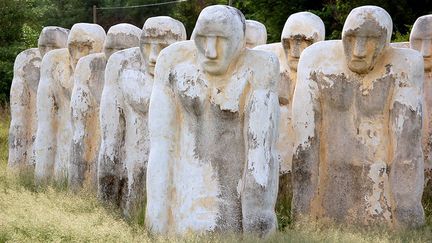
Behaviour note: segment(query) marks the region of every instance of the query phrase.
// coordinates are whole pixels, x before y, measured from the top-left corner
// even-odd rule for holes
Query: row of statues
[[[74,192],[84,187],[96,190],[99,198],[118,205],[126,218],[134,218],[145,209],[147,226],[152,233],[179,234],[190,232],[241,232],[268,235],[277,229],[275,201],[292,197],[292,213],[295,219],[318,219],[362,225],[386,225],[396,228],[415,228],[425,223],[421,199],[425,182],[424,172],[431,174],[432,133],[431,36],[432,16],[421,16],[414,24],[409,43],[390,43],[392,32],[392,19],[384,9],[374,6],[365,6],[353,9],[345,21],[341,40],[325,41],[324,21],[310,12],[295,13],[288,18],[282,32],[281,42],[268,45],[266,27],[259,22],[245,19],[240,11],[230,6],[216,5],[205,8],[199,16],[189,42],[182,23],[170,17],[153,17],[146,20],[142,30],[129,24],[119,24],[111,27],[106,34],[100,25],[80,23],[74,25],[70,31],[59,27],[45,27],[40,35],[38,46],[20,53],[16,58],[11,91],[11,125],[10,130],[9,167],[34,171],[37,185],[65,181]]]

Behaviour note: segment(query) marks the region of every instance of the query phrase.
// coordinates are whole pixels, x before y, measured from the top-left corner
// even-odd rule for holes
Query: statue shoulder
[[[257,46],[252,50],[257,50],[268,51],[274,53],[279,59],[284,58],[284,50],[282,45],[279,41],[278,43],[274,43],[262,45]]]
[[[177,64],[189,61],[195,59],[196,55],[196,49],[195,44],[193,40],[187,41],[182,41],[174,43],[167,47],[162,50],[159,55],[156,66],[160,66],[163,67],[168,68]]]
[[[58,49],[50,51],[46,53],[42,60],[41,67],[41,83],[48,81],[52,79],[63,77],[67,77],[72,75],[72,71],[70,65],[69,53],[67,48],[61,48],[63,49]],[[53,79],[52,82],[56,82]]]
[[[390,55],[388,56],[392,59],[387,61],[389,62],[393,66],[394,66],[396,72],[416,72],[421,69],[423,73],[423,58],[420,53],[412,49],[406,48],[396,48],[390,47],[389,49]]]
[[[25,73],[26,68],[28,73],[29,66],[27,65],[31,65],[31,69],[35,68],[39,69],[41,64],[41,58],[39,50],[36,48],[31,48],[26,50],[25,50],[18,54],[16,57],[14,64],[14,79],[18,80],[24,78],[25,74]]]
[[[141,61],[140,51],[139,47],[134,47],[130,48],[118,51],[112,54],[107,61],[107,68],[109,65],[112,69],[115,66],[121,66],[126,64],[129,62],[134,62]]]
[[[273,53],[268,51],[258,50],[252,49],[254,50],[246,50],[245,63],[246,61],[246,67],[253,71],[253,80],[251,80],[253,87],[257,88],[261,88],[275,90],[279,81],[280,77],[279,71],[280,67],[278,57]]]
[[[16,57],[14,64],[14,70],[20,69],[22,68],[28,63],[35,61],[41,61],[41,58],[39,50],[36,48],[29,48],[31,49],[27,49],[19,53]]]
[[[139,47],[134,47],[115,52],[111,55],[107,62],[105,70],[105,78],[106,76],[105,82],[109,84],[116,81],[119,76],[121,71],[125,69],[141,69],[142,65],[142,60]]]
[[[58,68],[62,68],[64,66],[68,66],[70,62],[69,57],[69,52],[67,48],[60,48],[62,49],[57,49],[50,51],[46,53],[42,60],[41,67],[41,74],[48,72],[46,71],[54,70]]]
[[[318,66],[325,66],[334,65],[334,63],[339,63],[343,60],[345,60],[345,57],[343,49],[342,40],[329,40],[327,41],[323,41],[317,42],[306,48],[302,53],[300,57],[299,65],[302,64],[312,64]]]
[[[100,71],[105,69],[106,61],[105,54],[103,53],[95,53],[88,55],[81,58],[78,61],[75,73],[79,74],[83,71]]]

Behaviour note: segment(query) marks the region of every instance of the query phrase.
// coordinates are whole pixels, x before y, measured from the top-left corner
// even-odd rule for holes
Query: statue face
[[[64,48],[66,47],[67,39],[67,30],[58,28],[47,27],[42,30],[42,31],[39,37],[38,42],[38,48],[42,58],[46,53],[47,53],[52,50],[57,49]]]
[[[206,72],[212,75],[220,75],[225,74],[231,64],[238,56],[241,51],[245,46],[245,37],[244,30],[240,31],[228,21],[217,21],[213,22],[204,20],[202,24],[197,22],[197,26],[194,31],[194,38],[195,44],[198,50],[198,56],[200,64]]]
[[[47,53],[52,50],[58,49],[61,48],[65,48],[60,43],[55,40],[55,38],[40,38],[38,42],[38,48],[42,58],[46,53]]]
[[[306,48],[314,43],[313,39],[307,38],[303,35],[294,35],[296,36],[291,36],[282,40],[282,44],[287,58],[290,69],[297,71],[297,68],[300,56],[304,49],[306,49]]]
[[[105,54],[106,59],[108,60],[111,55],[116,52],[124,49],[122,45],[122,43],[118,43],[116,36],[117,35],[111,34],[107,34],[107,36],[104,43],[103,51]]]
[[[141,54],[147,70],[150,75],[154,76],[154,71],[156,63],[157,58],[159,54],[163,49],[176,41],[175,39],[160,37],[155,37],[147,36],[141,39]]]
[[[264,43],[259,43],[260,38],[260,33],[259,33],[252,31],[247,31],[246,36],[246,47],[251,49],[257,46],[257,45],[266,44]]]
[[[128,24],[117,24],[119,25],[112,26],[109,30],[104,43],[103,47],[103,51],[105,55],[107,60],[108,60],[111,55],[116,52],[125,49],[139,46],[140,37],[141,33],[141,29],[140,29],[135,26]]]
[[[264,25],[256,21],[252,20],[246,20],[246,47],[251,49],[259,45],[263,45],[266,44],[267,38],[267,33],[266,29]]]
[[[359,28],[346,30],[343,34],[342,40],[347,63],[350,70],[359,74],[364,74],[372,70],[378,58],[382,53],[386,44],[387,32],[384,28],[380,28],[378,24],[375,20],[366,20]]]
[[[83,38],[77,36],[77,38],[70,38],[68,42],[68,48],[71,60],[72,66],[75,70],[75,68],[80,58],[90,54],[93,49],[93,43]]]
[[[410,37],[410,44],[411,48],[417,50],[422,54],[424,61],[424,70],[427,72],[432,71],[432,25],[431,27],[432,22],[432,18],[429,16],[425,16],[419,18],[415,23],[412,30]]]
[[[105,54],[107,61],[111,55],[116,52],[122,50],[126,49],[131,47],[138,46],[138,37],[135,37],[135,41],[130,37],[123,33],[114,34],[110,33],[108,33],[104,43],[103,50]]]

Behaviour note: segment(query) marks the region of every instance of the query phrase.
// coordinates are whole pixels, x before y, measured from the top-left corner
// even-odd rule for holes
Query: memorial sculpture
[[[266,44],[267,40],[267,31],[265,26],[261,23],[257,21],[251,20],[246,20],[246,47],[249,48],[253,48],[259,45],[263,45]]]
[[[75,190],[84,186],[91,190],[96,189],[97,185],[97,162],[99,151],[101,137],[99,121],[99,106],[102,92],[104,85],[104,79],[106,63],[109,58],[114,52],[125,49],[139,46],[139,41],[141,33],[141,29],[130,24],[123,23],[112,26],[108,31],[105,40],[103,48],[103,53],[94,53],[81,58],[78,62],[74,75],[74,84],[71,96],[72,128],[72,144],[70,156],[70,162],[68,178],[70,187]]]
[[[279,136],[276,147],[278,156],[277,156],[280,166],[280,176],[278,198],[278,206],[285,208],[291,204],[292,192],[292,177],[291,172],[294,142],[295,138],[292,126],[292,101],[297,78],[297,68],[300,55],[304,49],[316,42],[324,40],[325,36],[325,27],[323,21],[315,14],[308,12],[299,12],[289,16],[284,26],[281,37],[281,42],[256,47],[255,49],[260,50],[270,51],[277,55],[280,65],[280,73],[281,79],[278,86],[280,112],[279,129]]]
[[[46,53],[52,50],[66,47],[69,30],[58,27],[51,26],[49,27],[44,27],[41,32],[38,41],[38,48],[32,48],[24,51],[17,55],[14,65],[14,74],[12,82],[10,94],[11,114],[11,121],[9,133],[9,151],[8,164],[10,168],[21,170],[32,171],[34,168],[34,163],[33,146],[36,135],[37,124],[36,103],[36,96],[39,82],[40,72],[40,64],[43,57]]]
[[[186,39],[186,31],[182,23],[169,17],[160,16],[147,19],[144,25],[140,41],[140,47],[131,48],[114,53],[108,61],[105,73],[105,84],[102,94],[100,112],[100,122],[102,138],[99,156],[98,181],[98,194],[101,199],[120,206],[123,213],[128,219],[133,219],[144,213],[145,183],[147,165],[149,150],[148,125],[147,127],[149,101],[153,85],[154,67],[160,51],[172,43]]]
[[[389,45],[392,32],[392,19],[384,9],[374,6],[364,6],[352,9],[345,22],[342,33],[342,40],[326,41],[312,45],[303,52],[298,67],[298,75],[293,104],[293,122],[296,133],[295,153],[293,161],[293,215],[296,220],[304,218],[330,220],[339,223],[358,225],[386,225],[393,228],[413,228],[424,224],[424,213],[421,203],[423,188],[423,157],[421,141],[423,62],[419,53],[410,49],[393,48]]]
[[[422,139],[425,167],[425,192],[432,197],[432,25],[432,15],[426,15],[418,18],[414,24],[410,36],[410,47],[420,52],[423,57],[424,63],[424,76],[423,97],[424,101],[423,108],[423,130]]]
[[[68,47],[51,51],[45,55],[42,61],[41,68],[41,75],[37,95],[37,114],[38,118],[37,127],[37,133],[35,143],[35,158],[36,162],[35,171],[35,179],[37,184],[49,182],[63,183],[67,182],[67,176],[72,138],[71,112],[70,101],[74,83],[73,76],[77,64],[80,58],[93,53],[97,53],[101,52],[106,34],[101,26],[94,24],[78,23],[73,26],[68,37],[67,44]]]
[[[176,43],[166,48],[160,53],[156,67],[154,86],[150,101],[149,113],[150,151],[147,173],[147,194],[146,225],[153,234],[184,234],[188,232],[235,232],[254,233],[264,237],[276,230],[277,222],[274,208],[277,196],[278,180],[278,167],[274,149],[277,137],[277,126],[279,111],[276,88],[279,78],[279,64],[276,56],[269,52],[246,49],[245,22],[243,14],[235,8],[222,5],[207,6],[200,14],[190,41]]]

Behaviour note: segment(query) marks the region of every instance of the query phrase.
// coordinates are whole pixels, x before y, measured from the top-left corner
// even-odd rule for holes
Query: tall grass
[[[193,235],[188,235],[182,238],[175,237],[163,238],[150,236],[141,224],[134,222],[127,222],[122,219],[118,210],[108,206],[102,206],[92,194],[84,192],[73,194],[63,188],[49,187],[36,191],[32,183],[32,176],[15,175],[7,170],[7,142],[9,122],[8,110],[0,114],[0,242],[61,242],[156,242],[256,242],[257,238],[250,236],[239,237],[234,235],[209,235],[205,236]],[[417,242],[432,242],[432,203],[430,198],[424,201],[427,215],[428,225],[418,230],[396,232],[383,229],[371,228],[367,229],[363,228],[359,229],[348,226],[333,226],[311,223],[294,225],[290,223],[284,230],[265,240],[269,242]]]

